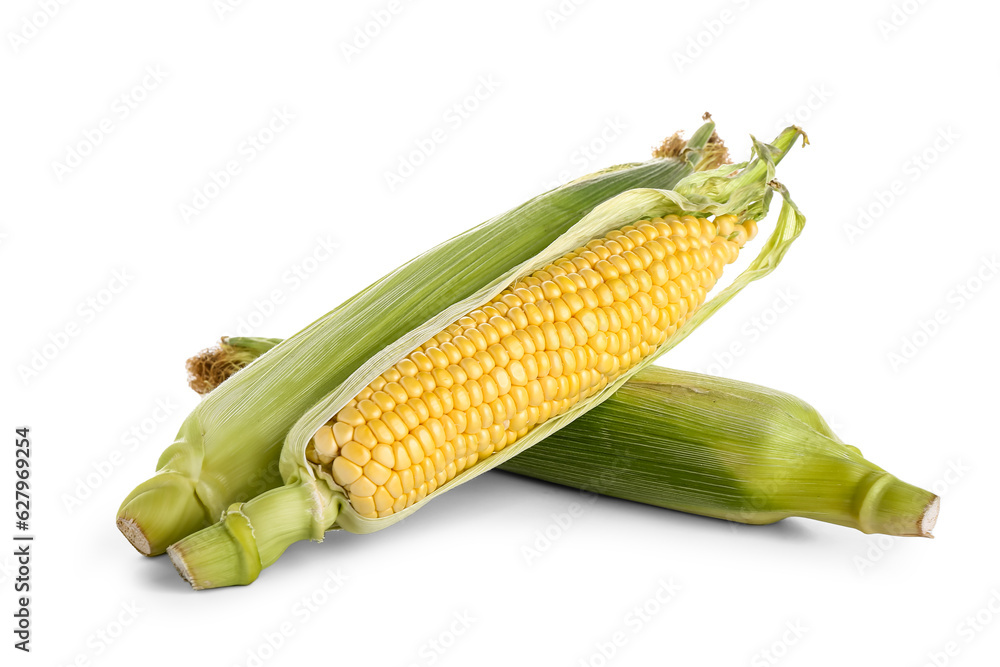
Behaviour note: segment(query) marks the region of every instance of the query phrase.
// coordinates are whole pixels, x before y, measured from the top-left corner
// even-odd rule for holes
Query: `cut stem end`
[[[119,516],[116,520],[116,524],[119,530],[139,553],[145,556],[152,556],[152,549],[149,540],[139,525],[132,519]]]
[[[179,473],[167,472],[158,474],[135,489],[120,507],[116,519],[116,526],[137,551],[148,557],[163,554],[169,545],[208,524],[209,520],[206,509],[197,497],[193,484]]]
[[[231,509],[222,521],[189,536],[170,546],[167,551],[175,568],[181,577],[196,590],[238,585],[246,585],[254,582],[262,569],[253,535],[253,529],[246,517]]]
[[[864,484],[858,514],[859,528],[866,533],[877,533],[898,536],[932,537],[931,532],[936,522],[939,511],[940,499],[935,494],[902,481],[890,474],[882,472],[874,475]]]
[[[167,550],[179,574],[197,590],[219,587],[250,584],[256,579],[263,568],[272,564],[295,541],[310,539],[322,539],[323,528],[331,524],[336,516],[336,510],[324,517],[311,484],[282,486],[264,493],[245,503],[234,504],[224,513],[221,521],[182,539]]]
[[[924,537],[933,538],[932,532],[938,518],[940,507],[940,497],[936,495],[927,506],[918,523],[918,527],[920,531],[920,536]]]

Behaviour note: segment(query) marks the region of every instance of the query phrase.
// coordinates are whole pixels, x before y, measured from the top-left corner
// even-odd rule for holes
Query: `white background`
[[[389,4],[300,2],[58,3],[51,19],[31,0],[3,4],[0,274],[4,320],[3,426],[10,446],[15,425],[31,425],[34,442],[33,654],[11,649],[12,557],[2,547],[3,664],[205,664],[222,665],[323,663],[341,665],[845,665],[989,664],[1000,648],[1000,581],[995,524],[997,317],[995,189],[998,9],[988,2],[650,2],[403,2],[384,28],[367,24]],[[641,160],[666,134],[695,129],[708,109],[738,160],[747,157],[750,133],[767,140],[791,119],[806,127],[813,145],[791,153],[779,172],[808,219],[806,230],[775,275],[749,288],[664,361],[791,391],[814,404],[846,439],[903,479],[942,492],[936,540],[881,538],[804,520],[750,528],[607,499],[591,504],[530,564],[523,554],[580,496],[573,491],[493,472],[440,499],[401,525],[372,536],[334,535],[323,544],[299,543],[250,587],[195,593],[164,559],[141,559],[115,530],[113,517],[123,495],[146,476],[197,398],[185,385],[184,359],[226,333],[287,336],[417,252],[526,199],[554,182],[623,161]],[[395,189],[385,178],[440,126],[446,139]],[[181,213],[231,159],[241,171],[194,217]],[[294,117],[252,160],[242,144],[268,125],[277,109]],[[662,579],[680,586],[674,597],[637,625],[631,610],[655,598]],[[11,465],[4,479],[3,540],[13,533]],[[627,640],[609,660],[599,648],[620,630]],[[333,594],[318,593],[332,570],[348,578]],[[376,34],[354,54],[344,52],[366,26]],[[84,144],[103,123],[110,130],[91,151]],[[75,149],[89,153],[67,171],[59,167]],[[918,332],[936,313],[944,318],[929,337]],[[793,304],[778,315],[772,308],[784,292]],[[321,601],[306,615],[298,605],[310,595]],[[455,103],[477,107],[455,123]],[[304,266],[314,270],[299,284],[289,277]],[[288,629],[275,653],[266,642]],[[78,333],[52,347],[72,324]]]

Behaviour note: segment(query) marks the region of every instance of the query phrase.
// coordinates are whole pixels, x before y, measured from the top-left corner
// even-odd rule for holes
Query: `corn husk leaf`
[[[380,530],[411,515],[436,497],[505,462],[604,401],[635,374],[676,345],[750,283],[773,271],[806,222],[782,185],[773,182],[774,171],[773,156],[779,150],[755,141],[756,162],[752,171],[746,163],[728,166],[683,180],[675,190],[634,189],[605,201],[537,254],[499,274],[474,294],[459,300],[365,361],[348,380],[308,410],[290,431],[280,458],[282,475],[287,485],[306,483],[315,490],[313,539],[321,539],[324,530],[341,527],[360,534]],[[722,215],[732,213],[759,220],[765,218],[772,188],[782,194],[782,206],[774,230],[753,262],[733,283],[701,307],[681,328],[653,353],[594,396],[578,403],[565,413],[533,428],[525,437],[469,467],[422,500],[390,516],[376,519],[364,518],[351,507],[343,490],[327,473],[306,461],[305,449],[312,435],[373,379],[425,341],[468,312],[491,300],[511,283],[608,231],[643,219],[675,214]],[[315,344],[305,336],[282,344],[310,348]]]
[[[722,168],[681,181],[674,190],[634,189],[608,199],[552,240],[538,224],[525,230],[530,239],[511,235],[510,229],[480,228],[481,234],[460,236],[434,250],[447,248],[443,256],[432,251],[399,269],[409,270],[408,281],[392,287],[377,282],[369,292],[376,310],[332,313],[280,344],[221,387],[236,385],[227,395],[258,392],[267,379],[266,395],[254,396],[256,400],[271,399],[280,405],[281,420],[287,419],[302,392],[312,395],[314,388],[307,380],[332,364],[344,369],[358,339],[368,343],[393,324],[382,307],[440,280],[442,268],[459,258],[464,285],[479,285],[476,289],[444,306],[395,341],[367,355],[346,379],[305,411],[289,431],[279,459],[284,486],[229,508],[220,523],[194,534],[169,548],[171,556],[180,573],[197,588],[250,582],[292,542],[308,537],[319,541],[327,529],[343,528],[358,533],[374,532],[408,517],[427,502],[513,457],[604,401],[631,377],[682,340],[749,283],[771,273],[802,229],[805,220],[782,186],[773,180],[775,160],[785,154],[802,131],[793,126],[781,134],[773,147],[754,141],[755,158],[751,162]],[[463,471],[422,500],[390,516],[376,519],[362,517],[352,508],[343,490],[323,469],[306,461],[305,449],[313,434],[374,378],[447,325],[496,296],[512,282],[608,231],[640,220],[674,214],[714,215],[733,214],[758,220],[765,218],[773,191],[780,192],[783,202],[774,230],[751,265],[717,296],[701,307],[667,342],[600,392],[529,431],[526,436]],[[535,253],[497,267],[497,255],[507,259],[530,246]],[[431,294],[452,296],[447,286],[437,285]],[[244,410],[238,405],[231,407],[241,422]]]
[[[283,482],[275,463],[289,430],[304,413],[345,382],[365,362],[458,300],[481,293],[499,274],[536,256],[602,201],[635,187],[672,187],[692,172],[715,126],[709,122],[696,132],[681,155],[605,170],[551,190],[432,249],[388,274],[255,362],[209,396],[191,413],[157,463],[157,474],[133,490],[120,506],[117,519],[119,528],[140,552],[151,556],[164,551],[169,544],[213,522],[231,503],[245,501]]]

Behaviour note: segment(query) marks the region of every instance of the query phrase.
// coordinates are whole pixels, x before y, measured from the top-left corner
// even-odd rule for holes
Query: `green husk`
[[[717,156],[713,122],[703,125],[683,148],[674,147],[670,157],[605,170],[549,191],[434,248],[397,269],[359,293],[239,374],[240,381],[229,383],[200,404],[185,421],[176,438],[158,459],[156,475],[136,487],[124,500],[117,514],[117,526],[141,554],[162,554],[168,545],[215,521],[226,508],[283,482],[273,465],[292,426],[310,408],[347,380],[368,360],[427,322],[456,301],[466,300],[494,283],[497,276],[537,255],[603,201],[636,187],[671,188],[705,161],[706,153]],[[477,257],[477,261],[452,262],[454,257]]]
[[[797,516],[850,527],[866,533],[929,537],[937,512],[938,496],[901,481],[864,458],[858,450],[841,442],[814,408],[794,396],[751,384],[651,366],[640,373],[601,406],[503,465],[504,470],[593,492],[662,507],[749,524],[766,524]]]
[[[498,467],[502,470],[590,492],[695,514],[749,524],[768,524],[790,517],[804,517],[854,528],[866,533],[930,537],[939,500],[934,494],[905,483],[865,459],[859,450],[842,442],[813,407],[792,395],[743,382],[650,366],[638,373],[602,404]],[[232,339],[226,339],[209,353],[222,361],[245,357],[249,345],[255,346],[255,356],[266,352],[279,339]],[[210,388],[225,377],[197,383]]]
[[[604,401],[636,373],[687,336],[746,285],[774,270],[805,222],[782,185],[773,181],[775,164],[802,134],[798,127],[790,127],[771,146],[754,141],[754,161],[695,174],[683,179],[674,190],[634,189],[605,201],[532,257],[494,274],[482,288],[464,299],[460,299],[361,364],[349,378],[304,413],[290,431],[280,455],[280,469],[285,485],[228,510],[220,522],[172,545],[168,551],[178,569],[196,588],[250,583],[260,573],[227,567],[217,554],[241,550],[240,562],[258,560],[262,569],[274,562],[291,542],[271,539],[289,505],[300,500],[299,513],[308,516],[311,524],[294,538],[320,540],[327,529],[341,528],[358,533],[374,532],[406,518],[433,498],[506,461]],[[642,219],[673,214],[718,215],[731,213],[756,220],[765,218],[773,189],[782,194],[783,202],[776,226],[757,258],[732,284],[698,310],[665,344],[601,391],[561,415],[533,428],[525,437],[463,471],[422,500],[390,516],[373,519],[361,517],[350,505],[344,492],[325,471],[307,463],[304,450],[313,433],[377,375],[449,323],[492,298],[513,281],[611,229]],[[246,385],[239,378],[260,368],[283,352],[313,364],[328,363],[322,353],[338,348],[328,332],[338,329],[339,322],[329,316],[276,347],[240,373],[232,383],[223,383],[220,392],[230,384]],[[274,375],[274,391],[294,390],[298,368],[293,363]],[[354,327],[357,333],[380,328],[386,318],[373,316]],[[264,508],[273,506],[271,496],[285,497],[280,513],[269,514]],[[251,521],[252,530],[233,530],[228,515],[239,516],[238,525]],[[474,257],[496,252],[496,246],[487,244]],[[303,487],[309,491],[291,492],[288,487]],[[497,245],[505,242],[502,233],[494,239]]]

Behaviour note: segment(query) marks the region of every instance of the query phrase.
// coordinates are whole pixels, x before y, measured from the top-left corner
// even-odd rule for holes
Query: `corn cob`
[[[361,364],[450,305],[482,290],[497,274],[519,264],[540,252],[600,203],[634,187],[671,188],[695,170],[717,166],[724,151],[714,132],[714,123],[705,123],[685,145],[670,140],[652,161],[610,168],[547,192],[431,250],[379,280],[328,314],[314,329],[328,325],[313,338],[325,338],[324,347],[338,351],[321,364],[309,363],[318,353],[290,344],[270,355],[273,361],[247,372],[243,384],[216,393],[185,420],[175,440],[160,456],[155,475],[134,489],[124,500],[117,515],[117,526],[138,551],[146,556],[163,553],[168,545],[215,521],[230,504],[248,499],[283,482],[272,466],[292,425],[310,407],[350,377]],[[290,368],[289,389],[278,400],[270,368]],[[478,257],[474,264],[451,262],[454,257]],[[379,327],[364,325],[379,318]]]
[[[604,403],[498,467],[502,470],[591,492],[690,513],[749,524],[768,524],[790,517],[804,517],[854,528],[867,533],[930,537],[937,515],[939,500],[934,494],[903,482],[866,460],[856,448],[843,444],[813,407],[793,396],[751,384],[651,366],[638,373]],[[190,366],[192,389],[206,394],[240,368],[278,343],[278,339],[231,338],[198,356]]]
[[[743,244],[757,234],[754,220],[739,221],[731,215],[709,219],[673,215],[619,228],[579,248],[513,284],[488,305],[470,312],[424,343],[369,384],[315,434],[305,456],[347,493],[352,507],[364,518],[384,517],[411,506],[467,468],[516,442],[533,428],[600,391],[653,352],[695,312],[720,277],[724,266],[735,261]]]
[[[219,523],[183,539],[168,550],[180,573],[197,588],[249,583],[297,539],[321,539],[325,530],[338,527],[363,534],[384,528],[413,512],[430,499],[431,487],[435,496],[471,479],[530,446],[604,400],[638,370],[685,337],[746,284],[772,271],[805,223],[781,186],[773,181],[774,164],[800,134],[798,128],[788,128],[772,146],[755,143],[755,161],[691,176],[679,183],[675,191],[633,190],[601,204],[544,250],[494,276],[480,291],[451,305],[359,366],[349,379],[304,413],[288,434],[280,459],[285,485],[228,509]],[[545,343],[559,353],[565,348],[589,346],[591,337],[603,332],[597,314],[574,327],[565,322],[588,307],[584,290],[594,291],[595,308],[604,300],[597,285],[605,285],[613,300],[623,302],[643,291],[650,291],[647,311],[637,298],[638,313],[651,312],[648,325],[656,335],[673,326],[672,335],[654,336],[643,350],[643,324],[628,339],[627,353],[604,356],[582,350],[592,377],[586,388],[598,387],[574,403],[569,390],[581,391],[568,379],[557,383],[552,396],[542,392],[543,401],[558,400],[544,413],[529,412],[531,396],[523,408],[528,413],[522,423],[517,401],[510,397],[514,407],[498,405],[497,410],[505,409],[520,429],[508,435],[509,420],[483,428],[485,413],[469,406],[463,423],[453,408],[464,399],[454,391],[454,373],[448,352],[439,348],[453,337],[468,339],[470,346],[476,346],[472,329],[480,328],[486,349],[470,350],[460,358],[474,357],[474,352],[488,352],[489,346],[499,345],[508,366],[481,383],[484,396],[496,401],[516,386],[526,386],[530,372],[523,363],[510,366],[510,354],[501,342],[520,328],[526,330],[520,346],[533,339],[527,312],[520,326],[514,314],[504,326],[506,314],[499,309],[493,314],[479,304],[503,303],[502,298],[534,286],[542,290],[535,300],[551,299],[552,311],[536,324],[549,323],[557,334]],[[755,222],[766,214],[772,189],[777,189],[785,199],[776,229],[755,261],[720,296],[698,310],[688,310],[704,298],[698,296],[685,308],[669,301],[670,289],[655,293],[652,274],[638,267],[642,260],[635,251],[635,269],[620,242],[633,232],[646,238],[645,245],[662,248],[662,255],[651,250],[647,268],[673,254],[680,269],[673,278],[687,277],[691,284],[679,286],[684,299],[704,283],[715,283],[711,270],[695,269],[695,258],[683,259],[693,246],[680,235],[680,228],[705,244],[733,225],[723,241],[744,242]],[[395,382],[404,392],[402,378],[425,373],[412,387],[425,392],[419,398],[432,396],[439,387],[448,398],[435,395],[442,409],[426,405],[429,419],[456,414],[436,427],[408,427],[405,415],[400,415],[396,430],[382,421],[375,390],[368,398],[362,397],[366,387],[387,372],[383,387]],[[425,466],[424,488],[403,493],[403,475],[399,475],[399,496],[385,487],[397,472],[375,459],[379,467],[369,466],[380,443],[388,445],[395,454],[406,435],[413,435],[433,465],[434,480],[428,480],[430,469]],[[383,482],[380,486],[364,475],[360,493],[352,481],[346,489],[333,476],[355,474],[355,469],[330,467],[309,462],[304,451],[315,435],[336,414],[344,432],[351,427],[350,440],[344,439],[344,460]],[[281,363],[281,351],[303,349],[315,364],[317,351],[329,352],[330,334],[338,328],[329,315],[237,375],[237,391],[253,380],[248,377]],[[612,278],[592,269],[596,281],[591,289],[583,276],[576,289],[581,292],[579,302],[563,304],[574,282],[570,275],[560,288],[552,271],[559,258],[570,263],[586,252],[573,249],[597,241],[593,247],[607,250],[607,266],[618,273]],[[448,454],[457,455],[476,456],[468,467],[449,479]],[[275,382],[295,386],[297,367],[291,366],[275,374]],[[363,326],[380,328],[383,317],[372,316]],[[362,448],[369,450],[363,467],[351,457],[363,458]],[[678,229],[671,229],[667,219],[676,214]],[[700,219],[715,216],[711,226]],[[707,264],[716,259],[709,250]],[[521,307],[505,303],[512,312]],[[617,352],[626,339],[619,337]],[[487,321],[477,322],[481,311]],[[603,253],[593,252],[600,263]],[[609,261],[618,254],[621,263]],[[436,377],[431,370],[445,370]],[[665,266],[667,277],[673,269]],[[399,361],[408,352],[412,357]],[[448,340],[437,339],[447,333]]]

